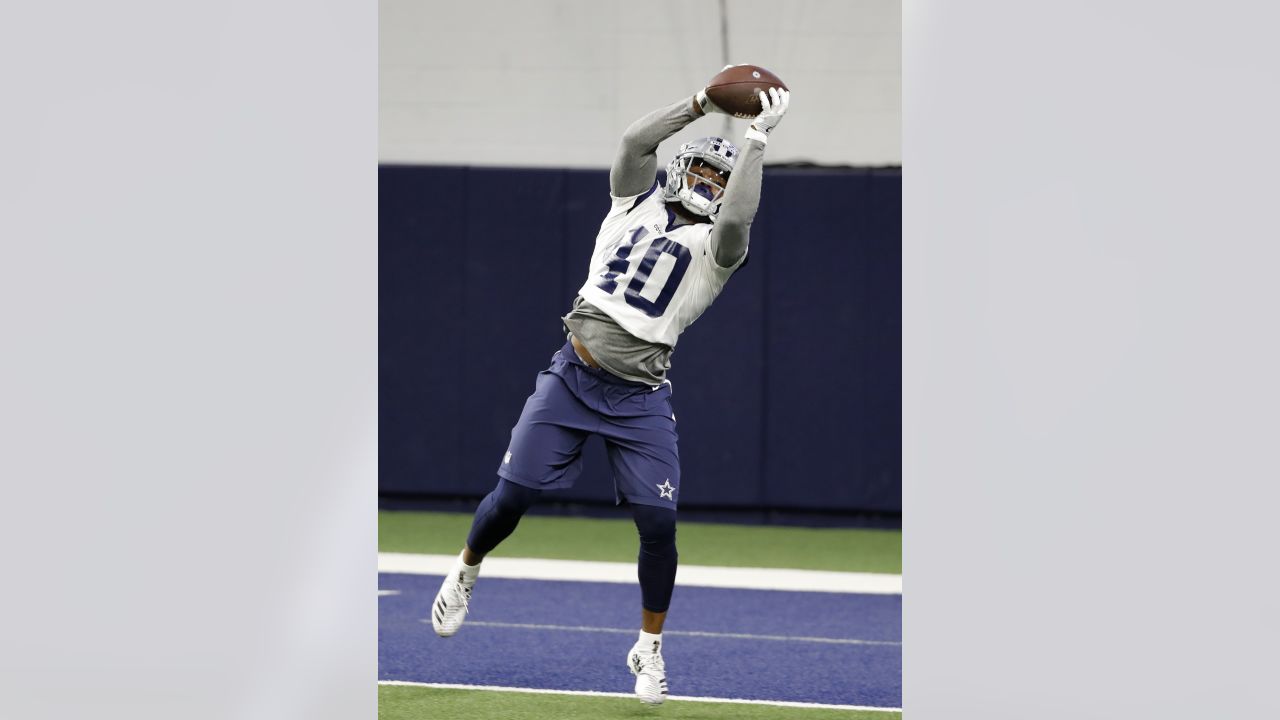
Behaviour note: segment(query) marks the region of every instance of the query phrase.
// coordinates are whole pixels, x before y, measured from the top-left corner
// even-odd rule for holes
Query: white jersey
[[[656,184],[643,195],[615,198],[597,237],[587,280],[578,292],[584,299],[608,315],[630,334],[645,341],[675,347],[678,336],[704,312],[719,294],[742,260],[727,268],[719,267],[708,241],[713,225],[709,223],[674,225],[676,214],[668,209]]]

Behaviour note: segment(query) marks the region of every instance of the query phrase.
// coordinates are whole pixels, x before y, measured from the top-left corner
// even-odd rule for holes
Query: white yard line
[[[679,565],[675,584],[685,586],[794,591],[902,595],[902,576],[891,574],[802,570],[779,568],[757,568]],[[484,560],[482,575],[488,577],[521,579],[637,584],[636,565],[631,563],[495,557]],[[378,572],[389,573],[445,575],[451,567],[457,556],[445,555],[394,553],[378,553]]]
[[[681,631],[665,630],[663,636],[680,636],[775,641],[805,642],[834,644],[900,646],[902,642],[894,641],[798,636],[766,635],[701,631]],[[569,626],[549,624],[515,623],[488,621],[469,620],[465,623],[469,627],[479,626],[483,627],[605,633],[636,635],[635,628],[614,628],[583,626]],[[430,619],[423,619],[419,622],[430,623]]]
[[[416,682],[386,680],[377,682],[379,685],[427,687],[442,689],[449,689],[567,695],[578,696],[613,697],[635,699],[633,694],[595,691],[582,691],[511,687]],[[684,696],[669,696],[666,700],[719,703],[748,704],[789,707],[894,712],[902,712],[902,708],[812,703],[803,702]]]

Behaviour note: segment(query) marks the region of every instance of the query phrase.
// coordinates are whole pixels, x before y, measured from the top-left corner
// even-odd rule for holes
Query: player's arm
[[[641,194],[648,190],[656,180],[657,168],[656,150],[660,143],[678,132],[697,118],[712,112],[724,112],[706,96],[705,88],[698,91],[695,95],[649,113],[631,124],[624,133],[616,158],[611,168],[610,177],[611,194],[615,197],[629,197]]]
[[[725,268],[732,267],[744,257],[747,251],[750,227],[758,208],[762,181],[763,157],[769,134],[789,107],[789,91],[771,88],[768,95],[760,92],[762,111],[747,130],[745,144],[727,184],[723,200],[709,239],[717,265]]]
[[[699,116],[688,97],[677,102],[651,112],[632,123],[624,133],[615,159],[610,172],[610,190],[614,197],[628,197],[641,194],[648,190],[655,182],[657,171],[657,160],[656,151],[659,144],[685,127]]]

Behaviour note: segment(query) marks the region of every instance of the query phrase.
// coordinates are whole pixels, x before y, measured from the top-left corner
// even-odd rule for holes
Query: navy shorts
[[[534,393],[527,399],[499,468],[499,476],[526,487],[542,490],[572,487],[582,468],[581,456],[584,443],[592,433],[603,436],[613,476],[616,501],[624,497],[633,504],[675,508],[679,495],[680,474],[676,430],[669,383],[657,387],[631,382],[583,363],[569,342],[552,356],[551,366],[538,374]]]

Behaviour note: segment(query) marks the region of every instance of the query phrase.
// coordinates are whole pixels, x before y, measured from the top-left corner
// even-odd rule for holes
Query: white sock
[[[467,581],[474,581],[478,575],[480,567],[480,563],[473,565],[467,565],[463,559],[463,550],[458,557],[458,564],[463,574]]]
[[[637,641],[635,647],[646,652],[658,652],[661,647],[661,641],[662,637],[661,633],[655,634],[649,633],[641,630]]]

